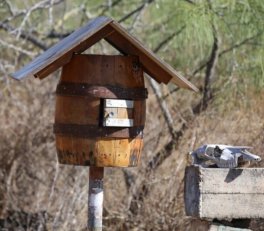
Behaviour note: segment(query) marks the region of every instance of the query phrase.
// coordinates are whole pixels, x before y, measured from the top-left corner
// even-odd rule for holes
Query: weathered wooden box
[[[185,171],[185,184],[184,195],[186,216],[193,216],[208,219],[228,219],[251,218],[264,218],[264,168],[243,168],[233,169],[211,168],[203,168],[195,166],[188,166]]]

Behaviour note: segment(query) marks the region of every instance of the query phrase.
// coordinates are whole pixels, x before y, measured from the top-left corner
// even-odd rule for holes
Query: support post
[[[103,211],[103,182],[104,168],[102,167],[95,167],[91,166],[89,170],[89,185],[88,206],[88,230],[91,231],[102,231],[103,223],[102,225]]]

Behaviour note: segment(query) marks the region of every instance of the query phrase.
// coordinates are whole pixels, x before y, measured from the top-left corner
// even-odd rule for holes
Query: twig
[[[223,50],[219,52],[218,56],[220,57],[225,54],[232,51],[233,50],[247,44],[250,44],[250,41],[257,38],[258,37],[262,34],[263,34],[263,31],[262,31],[258,33],[257,34],[250,37],[246,38],[238,43],[235,44],[226,49]],[[194,70],[192,75],[195,75],[202,70],[207,66],[209,59],[208,61],[202,64],[196,69]]]
[[[23,29],[23,28],[31,13],[35,11],[45,9],[50,7],[50,2],[51,0],[47,0],[39,2],[29,9],[28,10],[24,10],[17,12],[13,9],[11,4],[9,1],[5,0],[8,6],[11,16],[6,18],[0,22],[0,29],[2,29],[12,34],[12,33],[16,35],[16,37],[20,37],[30,42],[37,47],[43,50],[49,49],[48,48],[48,46],[42,41],[31,33],[24,30]],[[22,16],[24,15],[26,15],[25,16],[21,23],[19,28],[15,28],[8,23]],[[60,3],[64,1],[62,0],[52,0],[52,4],[56,5]]]
[[[53,10],[54,0],[50,0],[49,15],[49,24],[52,25],[53,25]]]
[[[59,33],[53,30],[51,31],[47,34],[47,38],[56,39],[62,39],[70,35],[73,31],[63,33]]]
[[[148,0],[135,9],[127,14],[128,15],[123,16],[120,20],[118,20],[119,23],[123,22],[129,18],[136,13],[142,10],[146,5],[150,4],[156,0]]]
[[[14,14],[14,10],[12,5],[8,0],[4,0],[5,4],[6,3],[9,13],[13,16]]]
[[[20,36],[22,38],[30,42],[37,47],[43,50],[47,50],[48,48],[48,47],[44,42],[40,40],[29,32],[27,32],[23,30],[22,29]],[[15,30],[13,27],[6,23],[0,23],[0,29],[3,29],[8,32],[11,33]]]
[[[233,50],[234,49],[238,48],[243,45],[247,44],[252,40],[258,37],[262,34],[263,34],[263,31],[262,31],[258,33],[257,34],[247,38],[236,44],[235,44],[232,46],[224,50],[223,50],[219,53],[219,57],[220,57],[225,54]]]
[[[0,44],[1,44],[6,47],[7,47],[16,51],[18,51],[27,55],[31,57],[33,57],[35,54],[36,53],[25,50],[20,47],[18,47],[10,43],[8,43],[0,39]]]
[[[154,53],[157,53],[160,49],[161,51],[161,48],[169,42],[176,36],[180,34],[186,27],[184,24],[180,29],[174,32],[170,35],[160,42],[154,50]]]
[[[167,104],[164,98],[160,89],[160,86],[152,78],[148,78],[148,81],[155,94],[156,97],[159,105],[162,111],[162,113],[164,117],[166,122],[169,129],[169,131],[172,137],[174,137],[174,131],[173,120]]]

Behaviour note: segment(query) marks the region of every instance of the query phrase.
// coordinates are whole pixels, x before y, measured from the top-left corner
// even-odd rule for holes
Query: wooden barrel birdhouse
[[[59,162],[63,164],[97,166],[104,167],[109,166],[122,167],[137,166],[140,156],[143,144],[143,130],[145,122],[145,113],[147,93],[144,83],[143,72],[137,56],[123,56],[119,55],[115,56],[75,54],[69,63],[63,67],[60,80],[56,92],[56,106],[54,130],[56,138],[56,145]]]
[[[62,67],[62,74],[56,92],[56,108],[54,129],[59,162],[63,164],[83,165],[103,167],[108,166],[137,166],[142,148],[143,129],[145,121],[145,101],[147,97],[147,92],[144,86],[143,71],[158,82],[167,84],[170,82],[175,84],[179,87],[197,91],[197,88],[149,50],[115,21],[110,18],[102,16],[94,19],[54,45],[23,68],[12,75],[15,79],[20,80],[28,76],[32,76],[42,79]],[[103,39],[125,56],[86,55],[81,53],[101,40]]]

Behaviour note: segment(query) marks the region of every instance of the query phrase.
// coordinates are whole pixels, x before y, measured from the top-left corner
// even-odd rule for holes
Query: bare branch
[[[167,104],[165,100],[160,89],[159,83],[158,85],[156,81],[151,78],[148,78],[150,85],[154,92],[160,107],[162,111],[162,113],[164,117],[170,132],[171,136],[174,137],[174,132],[173,119],[170,112]]]
[[[5,4],[6,3],[9,13],[13,16],[14,14],[14,10],[12,5],[8,0],[4,0]]]
[[[33,35],[29,32],[22,30],[20,34],[20,37],[30,42],[37,47],[43,50],[47,50],[48,48],[48,46],[42,41]],[[8,32],[11,33],[16,29],[6,23],[0,23],[0,29],[3,29]]]
[[[225,54],[230,52],[237,48],[238,48],[244,45],[251,44],[251,41],[255,39],[264,33],[262,32],[264,31],[262,31],[250,37],[246,38],[243,40],[235,44],[234,44],[228,48],[224,50],[223,50],[218,54],[219,56],[220,57]],[[208,64],[209,59],[208,61],[202,64],[196,69],[194,70],[192,75],[195,75],[202,70],[208,65]]]
[[[56,5],[64,1],[62,0],[51,0],[45,0],[38,3],[31,7],[30,9],[26,10],[22,10],[18,12],[15,12],[15,11],[12,7],[11,3],[9,1],[5,0],[11,13],[11,16],[7,18],[0,22],[0,29],[2,29],[8,32],[9,33],[14,34],[18,37],[20,37],[30,42],[37,47],[45,51],[48,47],[45,43],[31,33],[26,31],[27,30],[23,30],[23,28],[31,13],[35,11],[44,9],[49,8],[50,8],[51,4]],[[9,22],[23,16],[25,16],[20,25],[20,27],[16,28],[10,25],[10,23]]]
[[[194,5],[196,3],[190,0],[184,0],[188,3]]]
[[[238,48],[246,44],[250,44],[251,40],[255,39],[264,33],[263,32],[262,30],[261,32],[257,33],[257,34],[247,38],[236,44],[235,44],[232,46],[224,50],[223,50],[219,53],[219,57],[220,57],[225,54],[233,50],[234,49]]]
[[[20,26],[22,29],[21,25],[23,26],[25,23],[30,14],[35,11],[45,9],[50,7],[50,0],[45,0],[38,3],[37,3],[30,8],[26,10],[20,10],[20,11],[15,13],[15,11],[10,3],[6,0],[5,0],[8,6],[10,13],[11,13],[11,17],[9,17],[2,21],[2,23],[6,23],[11,21],[12,20],[13,20],[24,15],[25,16]],[[55,5],[60,3],[64,0],[54,0],[53,5]]]
[[[160,49],[161,51],[161,48],[169,42],[176,36],[180,34],[186,27],[184,24],[180,29],[174,32],[170,35],[160,42],[154,50],[154,53],[157,53]]]
[[[134,10],[130,12],[126,15],[124,16],[119,20],[118,21],[119,23],[123,22],[129,18],[136,13],[142,10],[146,5],[150,4],[156,0],[148,0],[142,4]]]
[[[212,24],[213,32],[213,39],[214,37],[212,48],[210,57],[207,63],[205,74],[204,85],[203,96],[203,100],[202,104],[204,108],[206,108],[208,104],[208,101],[212,98],[211,83],[213,78],[215,74],[215,70],[219,55],[218,53],[219,51],[219,41],[217,35],[216,29],[214,24]]]
[[[59,33],[53,30],[51,31],[47,34],[47,38],[56,39],[62,39],[70,35],[73,31],[63,33]]]
[[[4,41],[1,39],[0,40],[0,44],[2,44],[4,46],[9,48],[10,49],[14,49],[12,50],[18,51],[31,57],[34,57],[35,55],[35,53],[31,52],[21,48],[22,47],[18,47],[10,43],[8,43]]]
[[[54,0],[50,0],[49,15],[49,24],[52,25],[53,25],[53,20],[54,22],[53,17],[53,10]]]
[[[174,93],[180,90],[180,89],[181,88],[177,87],[175,88],[170,91],[168,91],[170,92],[163,96],[164,100],[165,99]],[[188,80],[189,80],[189,79],[188,78]]]

